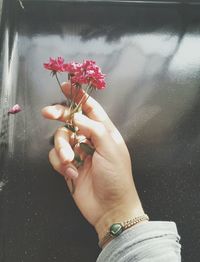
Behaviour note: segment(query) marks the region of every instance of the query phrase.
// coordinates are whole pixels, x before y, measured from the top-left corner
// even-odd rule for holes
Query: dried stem
[[[55,76],[61,91],[63,94],[62,86],[57,74],[56,72],[55,75]],[[67,97],[67,106],[69,103],[69,101]]]
[[[23,4],[22,0],[18,0],[19,3],[22,9],[25,9]]]
[[[78,104],[74,110],[72,110],[71,114],[70,112],[70,116],[71,116],[76,112],[78,111],[80,107],[83,102],[84,98],[85,100],[85,95],[87,95],[87,97],[85,101],[84,100],[84,104],[88,99],[93,89],[91,84],[89,85],[88,85],[86,90],[85,93],[87,94],[84,94]],[[90,90],[91,90],[89,94],[88,91]]]
[[[62,92],[64,92],[62,90],[62,86],[58,78],[57,73],[55,73],[55,76],[59,86]]]

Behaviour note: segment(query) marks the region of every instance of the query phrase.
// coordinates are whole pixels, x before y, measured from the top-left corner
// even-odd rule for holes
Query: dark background
[[[134,178],[145,210],[152,220],[171,220],[176,222],[181,237],[183,262],[199,262],[200,232],[199,226],[200,210],[200,165],[199,160],[200,152],[200,6],[186,0],[175,3],[153,3],[149,1],[145,3],[118,1],[89,1],[85,2],[71,1],[23,1],[24,9],[19,5],[18,1],[6,0],[3,6],[0,40],[1,55],[0,60],[0,262],[77,262],[81,261],[94,262],[99,252],[96,234],[93,229],[83,218],[77,209],[62,178],[54,172],[48,162],[48,152],[52,146],[50,140],[59,123],[54,123],[43,119],[40,114],[41,107],[65,100],[55,82],[43,68],[41,64],[51,57],[64,56],[66,60],[94,59],[102,68],[103,72],[107,74],[107,89],[93,95],[103,105],[127,142],[133,162]],[[17,102],[24,108],[19,114],[8,116],[7,110]]]

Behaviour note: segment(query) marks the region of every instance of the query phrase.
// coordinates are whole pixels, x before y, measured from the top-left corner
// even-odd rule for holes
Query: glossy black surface
[[[53,171],[48,162],[48,152],[51,148],[50,138],[60,124],[44,120],[39,113],[43,106],[64,100],[55,82],[41,66],[51,56],[61,55],[70,60],[95,59],[107,76],[107,90],[95,94],[96,99],[101,102],[123,135],[128,145],[133,160],[135,181],[145,209],[152,220],[172,220],[176,222],[182,239],[183,251],[183,261],[192,262],[199,262],[200,232],[199,228],[200,206],[199,202],[200,196],[200,121],[200,7],[185,5],[152,5],[128,3],[78,3],[35,1],[24,1],[24,9],[15,1],[5,0],[1,27],[0,96],[0,209],[0,262],[62,262],[66,261],[73,262],[83,261],[94,262],[98,254],[96,234],[90,225],[84,220],[74,204],[62,178]],[[7,116],[7,111],[14,103],[19,103],[23,109],[19,114]]]

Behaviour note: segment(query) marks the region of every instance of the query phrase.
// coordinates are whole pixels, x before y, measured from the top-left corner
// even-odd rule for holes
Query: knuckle
[[[98,122],[98,123],[95,124],[95,132],[99,135],[101,136],[105,134],[106,133],[106,129],[103,123]]]
[[[54,144],[56,145],[56,149],[58,150],[64,142],[69,140],[68,135],[69,135],[68,130],[64,127],[59,127],[56,131],[54,135]]]

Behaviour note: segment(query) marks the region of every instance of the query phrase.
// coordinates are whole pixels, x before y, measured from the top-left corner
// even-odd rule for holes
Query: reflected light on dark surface
[[[4,121],[4,116],[8,114],[9,108],[11,108],[15,102],[16,96],[16,86],[18,74],[17,76],[16,71],[18,68],[18,52],[17,54],[18,49],[17,45],[18,39],[18,34],[16,33],[14,37],[12,52],[10,58],[9,55],[9,48],[8,44],[9,34],[8,27],[5,31],[4,47],[3,48],[4,52],[3,53],[3,63],[4,65],[2,75],[2,84],[1,95],[4,99],[3,103],[1,103],[2,108],[1,109],[0,114],[1,112],[0,121],[0,130],[4,129],[3,125]],[[14,150],[14,131],[15,119],[12,117],[10,117],[8,122],[9,128],[8,127],[9,132],[6,134],[4,134],[8,136],[8,154],[12,154]]]
[[[51,148],[50,140],[60,123],[42,119],[41,109],[45,106],[60,102],[65,99],[56,82],[42,66],[51,57],[63,56],[67,60],[81,61],[85,59],[94,59],[107,76],[107,89],[97,92],[93,95],[103,106],[122,134],[128,146],[133,163],[134,178],[144,207],[152,220],[172,220],[176,222],[182,239],[184,261],[199,262],[199,226],[198,221],[200,206],[199,174],[200,166],[199,158],[200,152],[200,95],[199,82],[200,78],[199,31],[200,26],[199,7],[179,5],[136,5],[129,3],[78,3],[30,1],[24,1],[25,11],[14,1],[8,0],[4,7],[1,33],[0,92],[0,210],[0,245],[0,261],[7,262],[20,261],[33,262],[40,261],[51,262],[55,261],[94,262],[99,252],[97,245],[97,236],[89,224],[82,218],[71,197],[62,178],[49,166],[48,153]],[[8,116],[7,112],[14,104],[18,104],[23,108],[19,114]],[[113,138],[120,141],[118,134],[113,134]],[[66,81],[66,77],[61,77],[61,81]]]

